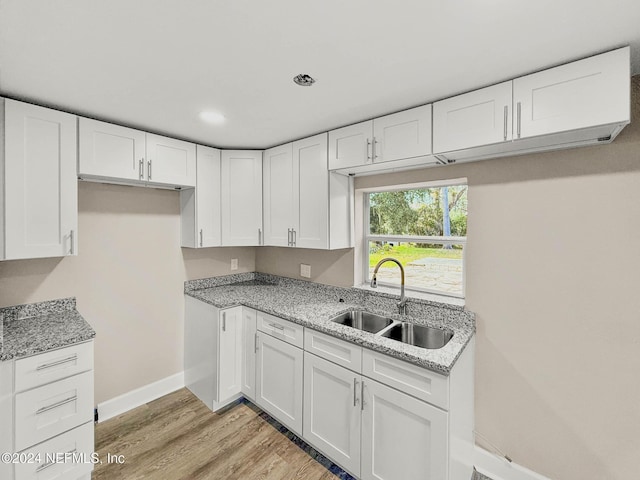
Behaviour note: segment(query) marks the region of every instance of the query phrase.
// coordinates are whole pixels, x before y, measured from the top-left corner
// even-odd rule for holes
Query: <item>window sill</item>
[[[405,295],[409,300],[414,299],[431,302],[439,304],[461,308],[465,307],[465,299],[463,298],[453,297],[442,294],[431,293],[415,291],[411,290],[412,291],[405,291]],[[367,283],[355,286],[353,287],[362,290],[369,291],[373,293],[381,293],[391,295],[399,296],[400,292],[400,287],[393,287],[378,285],[378,288],[373,288]]]

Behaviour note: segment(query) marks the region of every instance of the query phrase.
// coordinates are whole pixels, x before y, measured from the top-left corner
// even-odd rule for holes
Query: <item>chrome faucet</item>
[[[380,260],[377,264],[374,269],[373,274],[370,285],[373,288],[377,288],[377,273],[381,265],[389,261],[396,263],[399,267],[401,272],[401,287],[400,300],[397,305],[398,306],[399,314],[404,315],[406,314],[406,308],[405,285],[405,273],[404,268],[401,263],[397,260],[391,257],[387,257]]]

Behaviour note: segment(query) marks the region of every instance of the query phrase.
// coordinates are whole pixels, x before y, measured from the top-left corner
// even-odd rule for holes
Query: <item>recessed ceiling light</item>
[[[317,81],[310,76],[311,75],[305,74],[297,74],[293,79],[294,83],[301,86],[310,86],[312,85]]]
[[[210,111],[204,111],[199,114],[201,120],[209,123],[218,124],[224,123],[226,120],[225,116],[218,112]]]

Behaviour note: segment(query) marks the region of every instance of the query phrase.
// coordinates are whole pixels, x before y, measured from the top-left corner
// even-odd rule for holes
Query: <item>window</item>
[[[464,298],[464,252],[467,228],[467,185],[460,181],[453,184],[429,185],[389,191],[372,191],[364,193],[364,277],[369,283],[376,264],[385,257],[392,257],[401,262],[405,269],[405,287],[408,289]],[[379,266],[377,281],[379,285],[400,285],[400,270],[392,261]]]

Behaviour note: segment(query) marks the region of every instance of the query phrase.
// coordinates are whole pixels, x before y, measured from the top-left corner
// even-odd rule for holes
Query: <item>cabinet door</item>
[[[363,480],[403,480],[407,479],[426,480],[440,480],[447,479],[448,454],[447,413],[424,402],[368,379],[363,379],[364,407],[362,419],[362,456],[361,471]]]
[[[294,223],[294,172],[292,144],[290,143],[285,145],[266,150],[263,155],[263,172],[264,204],[263,208],[264,212],[264,245],[283,246],[290,246],[293,235],[291,231]]]
[[[630,108],[629,85],[630,78],[629,47],[624,48],[519,78],[513,80],[515,117],[514,138],[524,138],[594,126],[628,121]]]
[[[502,83],[437,102],[433,106],[433,143],[435,154],[508,141],[512,139],[512,81]]]
[[[195,144],[171,138],[150,134],[146,134],[146,141],[147,167],[147,180],[152,183],[173,185],[180,186],[196,186],[196,148]]]
[[[390,161],[430,155],[432,151],[431,132],[431,105],[426,105],[374,119],[373,123],[374,137],[372,150],[374,163]]]
[[[294,142],[293,147],[295,184],[294,201],[294,230],[293,239],[295,247],[323,249],[328,248],[329,197],[329,173],[327,169],[327,148],[328,134],[324,133],[315,136]]]
[[[145,132],[112,124],[79,117],[79,145],[78,174],[119,179],[136,180],[145,180]]]
[[[262,240],[262,151],[227,151],[223,150],[221,160],[221,194],[222,246],[256,246],[261,244]]]
[[[329,169],[332,170],[363,165],[367,164],[372,162],[372,153],[373,121],[367,121],[334,130],[329,132]]]
[[[242,307],[236,307],[222,310],[219,327],[219,370],[218,374],[219,384],[219,402],[221,403],[230,398],[237,395],[241,392],[242,366],[242,334],[243,328]]]
[[[304,420],[303,424],[304,438],[355,476],[360,476],[360,437],[361,421],[360,388],[361,376],[312,354],[304,353]]]
[[[220,179],[221,174],[220,159],[220,150],[198,145],[197,150],[197,174],[196,187],[197,237],[199,247],[212,247],[221,245],[221,228]]]
[[[77,120],[75,116],[65,113],[11,100],[5,100],[5,146],[4,159],[4,247],[5,259],[56,257],[77,254]]]
[[[303,350],[263,333],[258,331],[258,343],[256,381],[256,400],[259,406],[271,414],[297,435],[302,436],[303,369]]]
[[[243,307],[243,343],[242,382],[242,393],[251,400],[254,400],[255,396],[256,362],[257,334],[256,325],[256,311],[247,307]]]

